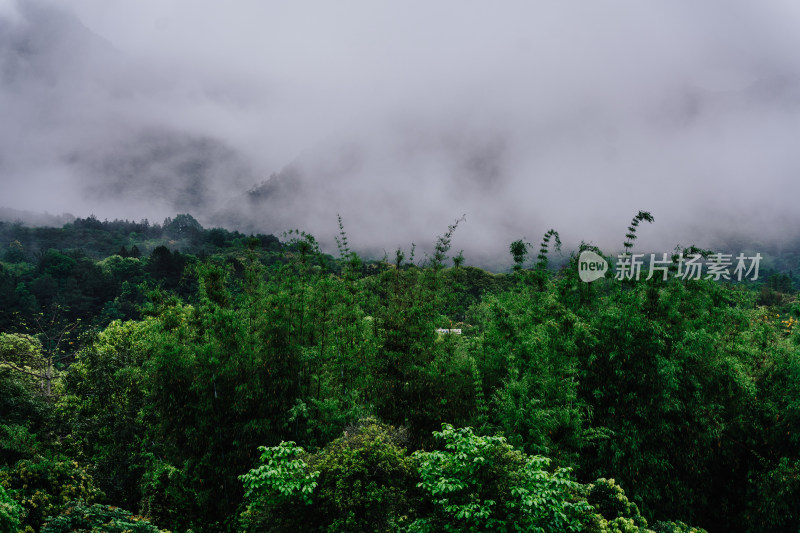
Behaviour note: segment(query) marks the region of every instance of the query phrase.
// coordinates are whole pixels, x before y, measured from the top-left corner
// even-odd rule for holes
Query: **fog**
[[[180,212],[191,212],[201,223],[275,234],[296,227],[314,233],[331,252],[337,213],[342,214],[352,245],[371,252],[432,243],[459,215],[466,214],[452,243],[473,263],[506,253],[510,241],[523,237],[536,244],[550,227],[559,231],[567,247],[585,239],[615,252],[621,245],[627,224],[639,209],[652,212],[656,223],[640,228],[640,244],[669,252],[676,244],[714,246],[734,235],[757,242],[797,236],[800,157],[800,8],[793,0],[760,2],[675,0],[579,2],[308,2],[160,0],[73,0],[69,2],[0,0],[0,207],[86,216],[159,220]]]

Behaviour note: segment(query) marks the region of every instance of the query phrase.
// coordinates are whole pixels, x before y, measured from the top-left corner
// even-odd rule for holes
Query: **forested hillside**
[[[800,309],[790,273],[766,272],[755,282],[733,284],[704,279],[616,280],[612,271],[591,284],[580,281],[576,254],[595,248],[584,244],[558,269],[550,258],[559,234],[548,231],[536,258],[525,241],[510,243],[507,273],[493,273],[474,267],[450,246],[458,221],[436,238],[432,253],[423,257],[413,246],[381,259],[365,260],[355,252],[340,221],[337,258],[321,252],[314,236],[295,231],[280,238],[204,228],[186,214],[158,223],[77,219],[57,229],[0,222],[0,532],[331,532],[378,531],[797,532],[800,525]]]

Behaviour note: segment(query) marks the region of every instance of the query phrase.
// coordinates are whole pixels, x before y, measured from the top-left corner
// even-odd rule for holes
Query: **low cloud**
[[[277,233],[295,227],[308,230],[330,244],[340,212],[355,244],[374,251],[431,242],[456,218],[467,213],[452,243],[470,258],[503,255],[510,241],[523,237],[535,243],[552,226],[568,244],[586,240],[612,249],[620,245],[629,219],[640,209],[652,211],[657,223],[642,229],[641,244],[667,250],[678,243],[712,246],[734,234],[761,240],[794,237],[800,154],[794,147],[800,131],[800,61],[798,57],[800,11],[791,3],[657,1],[645,4],[512,2],[500,6],[474,2],[378,4],[362,1],[333,5],[320,2],[237,2],[234,6],[188,0],[120,2],[75,0],[68,10],[55,1],[0,1],[0,206],[83,215],[157,219],[189,210],[206,224],[234,224],[242,229]]]

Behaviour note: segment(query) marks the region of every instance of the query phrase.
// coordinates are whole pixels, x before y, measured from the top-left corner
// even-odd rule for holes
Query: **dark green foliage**
[[[522,270],[528,251],[530,244],[520,239],[511,243],[510,250],[514,264],[513,269],[516,273]]]
[[[350,427],[342,436],[328,444],[323,450],[309,457],[309,464],[312,469],[319,472],[318,485],[314,493],[315,509],[322,514],[321,529],[327,531],[394,531],[413,514],[416,476],[416,471],[412,460],[406,453],[407,437],[402,430],[368,421],[363,421],[360,426]]]
[[[409,426],[415,436],[428,435],[444,421],[464,422],[474,409],[474,393],[472,385],[472,362],[462,350],[457,349],[457,341],[448,335],[441,339],[434,330],[441,325],[436,307],[443,304],[444,272],[433,269],[425,270],[413,266],[407,269],[392,268],[377,276],[371,289],[377,295],[378,303],[373,313],[377,349],[368,386],[368,396],[375,406],[378,416],[392,424]]]
[[[345,231],[343,221],[341,215],[337,214],[338,225],[339,229],[339,235],[335,237],[335,239],[339,253],[339,257],[341,261],[347,261],[351,255],[347,235]],[[398,251],[398,257],[399,255],[399,249]]]
[[[168,525],[172,530],[181,531],[185,529],[185,524],[201,513],[191,485],[191,479],[187,477],[186,473],[153,454],[144,454],[144,471],[140,484],[141,496],[140,507],[142,514],[162,525]]]
[[[491,399],[488,418],[499,429],[503,430],[510,443],[530,453],[548,453],[562,459],[577,453],[580,444],[585,406],[577,397],[578,384],[577,379],[579,361],[576,356],[576,348],[586,342],[586,326],[573,312],[566,308],[550,294],[541,292],[533,286],[523,285],[515,291],[486,297],[480,307],[476,309],[476,320],[484,333],[480,350],[475,356],[478,363],[486,396]]]
[[[685,523],[680,521],[674,522],[665,522],[657,522],[652,526],[652,530],[656,533],[707,533],[705,529],[696,527],[690,526]]]
[[[168,533],[163,530],[160,530],[145,518],[134,515],[130,512],[120,508],[100,504],[86,505],[77,501],[73,501],[62,510],[61,514],[49,520],[43,529],[41,533],[90,533],[94,532],[113,533]]]
[[[603,305],[596,309],[591,330],[594,338],[584,348],[587,357],[581,381],[581,395],[593,408],[592,426],[614,438],[598,440],[584,457],[585,466],[593,476],[612,471],[651,511],[664,512],[673,509],[681,497],[689,494],[697,506],[710,505],[697,499],[711,493],[711,464],[697,464],[705,454],[702,450],[716,444],[723,421],[732,414],[725,414],[710,383],[729,378],[720,374],[727,366],[724,352],[713,351],[714,335],[686,328],[677,321],[692,321],[692,313],[701,312],[700,301],[686,301],[688,296],[681,285],[675,284],[664,290],[656,304],[647,304],[647,290],[642,286],[619,295],[614,305]],[[747,390],[735,389],[737,403],[747,397]],[[633,313],[627,309],[646,309],[653,306],[649,311]],[[697,517],[688,513],[679,517],[692,520]],[[724,314],[728,308],[720,306],[717,311]],[[736,387],[735,381],[725,385]],[[658,305],[668,301],[673,305]],[[677,304],[679,309],[669,309]]]
[[[758,529],[766,531],[794,531],[800,518],[800,459],[783,457],[774,463],[770,462],[764,470],[757,472],[753,472],[748,482],[748,500],[747,511],[745,515],[750,530],[754,531]]]
[[[39,455],[29,459],[20,460],[12,466],[0,468],[0,484],[6,489],[16,502],[23,507],[25,516],[22,525],[31,527],[35,531],[39,531],[47,517],[60,514],[68,505],[70,501],[79,499],[88,503],[96,501],[102,497],[102,492],[95,487],[92,479],[86,469],[73,460],[63,456],[47,457]]]
[[[587,497],[588,502],[606,519],[611,520],[618,518],[630,519],[635,526],[642,528],[647,527],[647,522],[641,515],[637,506],[626,497],[625,492],[613,479],[600,478],[590,485],[589,491]]]
[[[630,490],[645,515],[654,519],[673,517],[721,530],[758,530],[754,523],[747,527],[746,520],[748,473],[762,471],[765,456],[797,453],[787,432],[780,434],[772,410],[772,398],[792,398],[791,389],[774,390],[765,374],[783,365],[794,366],[796,357],[779,338],[767,315],[752,311],[752,294],[728,290],[711,282],[682,283],[675,281],[656,289],[640,283],[628,291],[616,292],[581,310],[590,319],[592,338],[581,350],[586,358],[580,381],[580,396],[592,407],[591,430],[599,436],[581,456],[584,469],[589,476],[612,472]],[[794,417],[791,408],[775,408],[784,416]],[[758,507],[762,509],[769,497],[762,493]]]
[[[765,285],[772,290],[786,294],[791,292],[793,289],[793,280],[791,276],[783,273],[777,273],[769,276],[766,280]]]
[[[28,258],[20,241],[15,240],[9,244],[4,256],[3,260],[9,263],[14,263],[16,264],[25,262]]]
[[[68,321],[84,320],[80,330],[84,331],[93,325],[102,327],[115,319],[139,318],[137,307],[145,302],[138,288],[142,283],[159,283],[190,298],[197,288],[183,279],[183,270],[198,256],[206,256],[244,246],[248,236],[218,228],[205,231],[191,215],[184,214],[168,220],[165,228],[147,221],[135,222],[125,220],[101,221],[93,216],[66,224],[62,228],[30,227],[0,221],[0,282],[0,331],[14,331],[33,321],[34,317],[54,306],[62,307]],[[255,243],[254,251],[267,261],[280,248],[280,243],[275,236],[259,234],[251,237]],[[166,247],[153,256],[153,251],[160,246]]]
[[[263,271],[253,263],[235,293],[230,292],[227,273],[220,267],[208,265],[198,269],[201,299],[197,307],[178,304],[165,306],[148,324],[142,340],[147,359],[145,367],[149,376],[143,414],[147,423],[148,452],[180,471],[169,479],[186,485],[176,490],[190,489],[195,501],[183,512],[181,528],[193,523],[221,523],[232,515],[241,497],[241,488],[235,477],[253,463],[255,448],[262,443],[276,443],[287,425],[289,410],[297,396],[300,353],[293,325],[294,303],[290,293],[292,287],[263,280]],[[168,521],[158,520],[173,528],[177,527]]]
[[[48,436],[47,431],[52,417],[38,384],[27,376],[14,372],[8,368],[0,368],[0,465],[11,465],[20,460],[41,451],[41,439]]]
[[[153,250],[148,260],[146,269],[153,279],[161,284],[168,290],[176,290],[180,284],[183,273],[189,259],[177,251],[173,253],[165,246],[159,246]]]
[[[406,453],[404,432],[365,420],[360,426],[352,427],[317,453],[309,455],[289,442],[272,448],[263,448],[262,464],[242,477],[246,490],[248,509],[242,516],[248,531],[365,531],[384,532],[397,531],[401,524],[408,522],[414,511],[416,472],[413,461]]]
[[[164,234],[168,237],[175,240],[184,239],[188,240],[192,244],[199,244],[203,237],[203,228],[190,214],[179,214],[173,219],[167,218],[164,222],[162,226]]]

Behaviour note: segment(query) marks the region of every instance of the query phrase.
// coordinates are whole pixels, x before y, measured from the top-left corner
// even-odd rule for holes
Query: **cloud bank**
[[[732,233],[763,241],[792,233],[797,221],[800,120],[800,8],[788,0],[763,2],[662,0],[651,2],[455,2],[238,2],[73,0],[67,7],[56,1],[3,0],[0,11],[0,205],[21,209],[155,220],[189,210],[206,224],[234,224],[245,230],[275,232],[299,226],[328,241],[336,232],[336,213],[342,213],[353,242],[373,251],[433,241],[457,216],[468,215],[452,243],[474,257],[504,254],[509,242],[523,236],[534,243],[552,226],[566,242],[590,241],[612,249],[619,246],[629,219],[640,209],[652,211],[657,223],[642,230],[640,242],[669,251],[676,243],[710,245]]]

